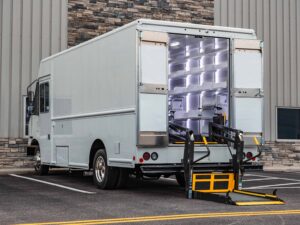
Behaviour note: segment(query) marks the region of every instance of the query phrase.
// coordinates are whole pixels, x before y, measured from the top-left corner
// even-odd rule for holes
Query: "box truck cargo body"
[[[30,143],[39,147],[39,163],[44,166],[55,166],[73,168],[90,169],[105,162],[106,168],[126,168],[141,174],[172,174],[182,172],[183,140],[182,133],[170,128],[171,123],[193,130],[195,138],[195,158],[206,154],[206,149],[202,142],[203,137],[209,138],[209,123],[221,119],[223,125],[244,131],[245,151],[255,154],[256,148],[250,137],[262,137],[263,128],[262,123],[263,96],[262,83],[262,42],[257,39],[253,30],[140,19],[122,27],[45,59],[41,61],[37,82],[28,88],[34,92],[34,108],[30,123]],[[231,164],[231,154],[226,144],[210,142],[210,155],[199,162],[199,168],[217,169]],[[96,162],[95,157],[101,148],[104,162]]]

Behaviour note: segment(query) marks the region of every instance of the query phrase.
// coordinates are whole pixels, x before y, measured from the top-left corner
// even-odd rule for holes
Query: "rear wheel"
[[[104,149],[99,149],[96,153],[94,157],[93,164],[93,170],[94,170],[93,174],[93,178],[94,182],[98,188],[103,189],[111,189],[115,188],[118,180],[118,172],[119,172],[117,168],[111,167],[107,165],[107,158],[106,153]]]
[[[49,166],[47,165],[43,165],[41,162],[41,155],[39,147],[36,147],[35,156],[34,155],[35,162],[34,166],[35,170],[36,171],[38,175],[47,175],[49,171]]]
[[[184,174],[182,173],[179,173],[175,174],[177,182],[181,187],[185,187],[185,181]]]

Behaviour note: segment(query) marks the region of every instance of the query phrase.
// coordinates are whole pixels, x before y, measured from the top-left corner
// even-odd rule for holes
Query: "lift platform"
[[[260,144],[256,138],[253,139],[258,149],[258,154],[246,160],[243,159],[243,152],[244,144],[242,131],[220,125],[221,124],[210,123],[209,128],[209,135],[210,141],[219,142],[217,143],[227,144],[232,157],[232,168],[230,172],[226,171],[220,172],[203,173],[193,172],[194,166],[200,161],[210,155],[210,151],[208,142],[204,136],[203,138],[203,142],[207,150],[207,154],[198,159],[194,160],[194,139],[192,131],[176,125],[176,129],[185,129],[186,133],[185,141],[184,158],[183,156],[186,196],[190,199],[194,198],[213,201],[240,206],[267,205],[276,205],[285,204],[283,200],[277,197],[275,189],[272,194],[267,194],[243,190],[241,189],[244,172],[244,165],[251,160],[261,155],[262,149]],[[229,145],[233,145],[235,151],[234,155],[231,151]]]
[[[240,206],[261,205],[275,205],[284,204],[284,201],[280,199],[276,196],[276,190],[271,194],[259,193],[250,191],[240,190],[235,189],[234,173],[197,173],[193,173],[192,184],[192,197],[195,198],[214,201],[224,203]]]

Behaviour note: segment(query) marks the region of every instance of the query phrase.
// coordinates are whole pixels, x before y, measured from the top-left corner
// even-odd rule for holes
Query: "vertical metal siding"
[[[0,0],[0,138],[13,138],[22,137],[23,133],[23,100],[21,96],[26,94],[26,88],[28,84],[36,78],[40,60],[50,55],[67,48],[67,0],[45,0],[41,1],[31,0]]]
[[[300,0],[215,0],[215,25],[230,26],[255,29],[257,34],[258,38],[264,41],[264,80],[265,102],[265,134],[266,140],[276,140],[276,106],[283,106],[300,107],[300,72]]]
[[[296,71],[297,77],[296,75],[297,83],[297,105],[300,105],[300,92],[298,88],[300,87],[300,79],[298,75],[299,75],[300,69],[300,28],[299,30],[300,24],[300,1],[298,0],[296,0],[296,13],[297,17],[296,20],[296,29],[297,27],[296,33],[295,31],[297,37],[296,39],[297,47],[296,56],[297,60],[296,65]]]

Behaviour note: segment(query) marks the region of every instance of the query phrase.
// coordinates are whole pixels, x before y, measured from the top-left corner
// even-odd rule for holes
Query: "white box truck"
[[[261,140],[263,136],[263,46],[253,30],[162,21],[139,19],[122,27],[49,57],[41,61],[37,80],[28,87],[28,95],[31,100],[32,111],[29,125],[30,129],[29,147],[34,147],[36,151],[36,169],[41,174],[47,173],[50,167],[76,168],[93,171],[95,184],[101,188],[118,188],[125,185],[129,172],[139,177],[154,177],[175,175],[180,184],[184,186],[184,146],[187,146],[185,131],[192,131],[194,144],[194,158],[203,158],[193,165],[193,171],[204,172],[224,172],[234,170],[233,156],[237,154],[235,146],[226,141],[228,136],[222,129],[214,133],[218,135],[212,136],[211,123],[243,131],[243,157],[249,159],[244,161],[243,168],[260,168],[259,163],[253,158],[257,153],[257,147],[252,141],[253,136]]]

